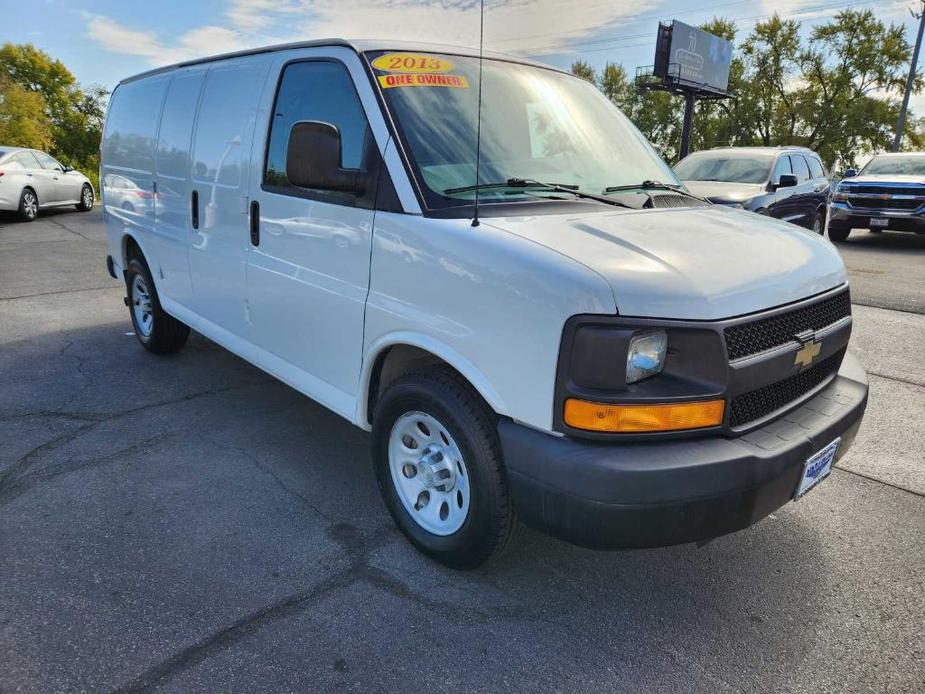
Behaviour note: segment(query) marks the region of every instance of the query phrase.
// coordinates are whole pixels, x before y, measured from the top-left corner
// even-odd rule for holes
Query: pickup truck
[[[887,230],[925,233],[925,153],[892,153],[877,155],[870,160],[860,172],[850,168],[834,190],[829,207],[828,235],[833,242],[846,241],[852,229],[859,228],[878,233]]]

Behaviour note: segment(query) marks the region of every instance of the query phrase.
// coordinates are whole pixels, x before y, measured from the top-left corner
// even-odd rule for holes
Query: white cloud
[[[185,59],[267,44],[303,39],[340,37],[361,39],[410,40],[477,47],[479,40],[479,0],[262,0],[232,0],[224,16],[226,24],[193,28],[172,40],[152,32],[129,27],[105,16],[84,14],[88,36],[103,48],[114,53],[144,57],[153,65],[161,65]],[[629,20],[643,8],[637,0],[586,0],[579,11],[568,11],[559,0],[487,0],[485,17],[485,48],[508,52],[535,53],[540,49],[587,37],[620,20]]]

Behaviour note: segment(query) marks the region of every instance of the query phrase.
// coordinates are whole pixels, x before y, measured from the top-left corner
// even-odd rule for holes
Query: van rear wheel
[[[145,348],[154,353],[167,354],[179,351],[185,344],[189,336],[189,327],[167,314],[161,307],[149,269],[144,261],[136,258],[129,263],[126,278],[128,297],[127,303],[136,337]]]
[[[505,478],[503,459],[494,415],[465,381],[448,369],[439,368],[399,378],[385,390],[375,408],[372,439],[374,468],[384,501],[397,526],[421,552],[438,562],[456,569],[473,568],[502,553],[511,543],[517,524]]]

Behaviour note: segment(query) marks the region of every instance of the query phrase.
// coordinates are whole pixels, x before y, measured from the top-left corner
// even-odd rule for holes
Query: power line
[[[584,53],[597,52],[619,48],[624,49],[643,46],[651,43],[651,41],[618,46],[618,42],[651,36],[650,32],[620,35],[593,40],[553,44],[525,49],[521,51],[530,55],[546,55],[566,50],[573,51],[577,49]],[[883,0],[862,0],[858,2],[840,2],[809,6],[800,9],[794,16],[831,9],[842,10],[872,4],[880,4]],[[741,17],[724,18],[732,22],[756,20],[772,17],[774,13],[769,14]],[[594,48],[582,48],[586,46],[599,46]],[[529,37],[519,37],[518,41]]]
[[[674,16],[680,16],[725,7],[755,2],[752,0],[734,0],[733,2],[729,2],[698,7],[674,13]],[[560,35],[560,32],[548,32],[550,33],[517,36],[504,39],[499,39],[494,43],[503,43],[534,38],[554,37]],[[632,15],[628,25],[636,24],[645,19],[656,17],[664,16],[664,12],[651,12],[638,15]]]

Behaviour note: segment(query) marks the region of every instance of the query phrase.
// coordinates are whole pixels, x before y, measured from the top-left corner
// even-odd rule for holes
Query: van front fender
[[[429,336],[411,331],[401,331],[387,334],[367,345],[361,370],[359,395],[357,399],[356,423],[367,431],[371,429],[369,421],[369,398],[374,372],[381,356],[391,348],[398,346],[406,346],[416,348],[437,358],[456,370],[481,396],[497,415],[507,415],[507,408],[502,398],[482,372],[471,362],[445,344]]]

